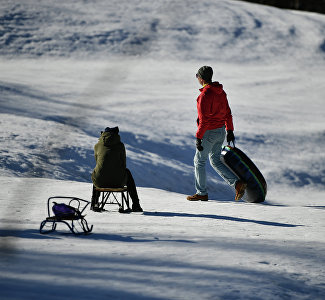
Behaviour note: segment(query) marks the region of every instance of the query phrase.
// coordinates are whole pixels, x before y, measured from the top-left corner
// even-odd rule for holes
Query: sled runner
[[[246,154],[234,145],[234,147],[228,145],[223,147],[220,158],[223,163],[234,173],[242,180],[247,183],[246,194],[245,198],[247,202],[258,203],[264,201],[266,196],[267,190],[267,185],[265,180],[263,176],[259,170],[254,163],[250,160]]]
[[[96,191],[100,192],[99,197],[99,202],[94,205],[91,209],[95,211],[100,211],[98,212],[104,211],[104,206],[107,204],[117,204],[119,207],[119,212],[122,213],[130,213],[131,211],[130,207],[129,206],[129,196],[126,185],[125,187],[117,188],[97,188],[96,186]],[[120,194],[120,196],[117,195]]]
[[[79,198],[73,197],[65,197],[58,196],[54,197],[49,197],[47,204],[48,212],[48,216],[45,220],[41,222],[40,227],[40,233],[44,234],[49,233],[55,231],[58,223],[62,223],[66,225],[72,233],[76,235],[81,234],[87,234],[91,232],[93,228],[93,224],[89,227],[84,215],[82,214],[88,206],[90,202]],[[49,229],[45,229],[47,226]]]

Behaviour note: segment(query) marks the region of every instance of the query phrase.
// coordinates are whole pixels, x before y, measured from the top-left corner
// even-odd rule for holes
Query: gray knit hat
[[[197,73],[196,76],[201,78],[202,79],[207,82],[211,82],[212,81],[213,69],[209,66],[204,66],[200,68]]]

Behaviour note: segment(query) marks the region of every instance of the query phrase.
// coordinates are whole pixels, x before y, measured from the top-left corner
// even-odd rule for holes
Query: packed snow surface
[[[323,299],[325,292],[324,189],[325,179],[325,102],[325,15],[297,12],[232,0],[180,1],[103,1],[15,1],[3,0],[0,4],[0,161],[1,165],[0,178],[0,277],[1,299],[108,299]],[[214,79],[222,83],[227,94],[234,118],[236,145],[252,159],[264,175],[268,184],[267,198],[263,204],[250,204],[244,201],[234,202],[234,191],[207,165],[209,202],[188,202],[186,196],[195,193],[193,159],[195,151],[196,107],[199,85],[194,75],[203,64],[214,67]],[[47,215],[47,199],[52,196],[72,196],[90,200],[92,187],[90,175],[94,166],[93,148],[101,131],[108,126],[119,126],[121,138],[127,149],[127,164],[137,183],[143,213],[119,214],[114,206],[104,213],[86,211],[88,223],[95,225],[91,235],[74,237],[61,225],[55,233],[44,235],[39,234],[39,224]]]

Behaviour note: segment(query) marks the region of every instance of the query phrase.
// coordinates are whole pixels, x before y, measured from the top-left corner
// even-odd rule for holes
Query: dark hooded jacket
[[[92,178],[93,184],[97,187],[101,188],[108,187],[123,187],[126,183],[126,154],[124,144],[120,141],[120,137],[118,133],[103,132],[100,137],[98,143],[94,147],[94,151],[96,163],[96,166],[92,174]]]
[[[198,127],[196,135],[197,138],[202,139],[206,131],[216,129],[225,126],[227,130],[234,130],[232,118],[231,110],[228,103],[227,96],[224,90],[222,85],[218,82],[213,82],[200,89],[201,93],[197,99],[197,103],[198,119],[197,118]]]

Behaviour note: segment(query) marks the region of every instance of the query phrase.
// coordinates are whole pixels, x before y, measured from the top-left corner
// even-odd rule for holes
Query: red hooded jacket
[[[232,118],[231,110],[228,103],[227,96],[224,90],[222,85],[218,82],[213,82],[200,89],[201,93],[197,98],[197,102],[198,120],[197,118],[198,127],[196,135],[197,138],[202,139],[206,130],[210,130],[220,128],[225,125],[227,130],[234,130]]]

